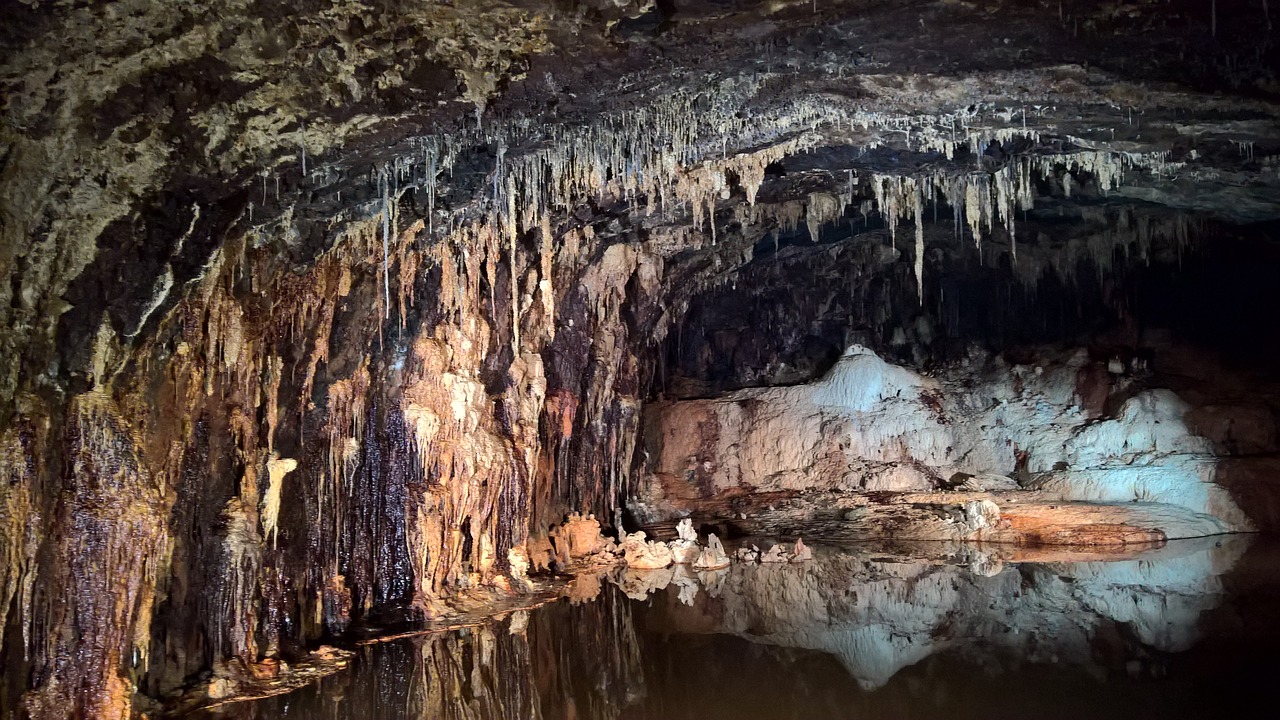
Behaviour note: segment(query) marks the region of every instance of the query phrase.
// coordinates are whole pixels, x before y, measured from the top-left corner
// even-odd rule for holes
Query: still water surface
[[[614,720],[1016,718],[1217,718],[1280,717],[1280,544],[1243,536],[1177,542],[1145,553],[1117,556],[994,555],[963,549],[817,547],[813,562],[797,565],[734,565],[726,571],[697,574],[682,569],[581,578],[573,589],[575,597],[469,629],[361,647],[351,669],[293,694],[225,707],[215,717],[243,719],[309,718]]]

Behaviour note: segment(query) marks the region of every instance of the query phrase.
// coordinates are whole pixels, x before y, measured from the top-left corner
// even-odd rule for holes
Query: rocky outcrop
[[[666,568],[673,564],[674,559],[672,551],[667,544],[655,541],[647,541],[645,531],[639,531],[628,534],[622,544],[622,549],[624,553],[624,562],[628,568],[639,570],[656,570]]]
[[[677,523],[677,539],[670,541],[669,546],[671,550],[674,563],[680,565],[695,564],[703,550],[697,545],[697,535],[690,520],[686,518]]]
[[[794,387],[744,390],[713,400],[686,401],[651,407],[646,436],[651,475],[638,501],[658,516],[680,505],[681,492],[706,499],[735,492],[836,491],[864,494],[918,492],[985,483],[1009,491],[1007,474],[1020,476],[1025,487],[1041,491],[1037,499],[1126,503],[1162,503],[1184,509],[1188,521],[1161,529],[1166,537],[1253,529],[1253,524],[1224,488],[1214,483],[1216,459],[1209,441],[1191,433],[1183,420],[1189,407],[1169,390],[1133,390],[1113,417],[1092,418],[1077,383],[1090,364],[1086,355],[1078,352],[1057,363],[1017,367],[977,355],[930,378],[886,362],[865,347],[855,346],[818,382]],[[955,527],[996,540],[1002,509],[987,498],[965,504]],[[1133,386],[1122,381],[1115,393]]]

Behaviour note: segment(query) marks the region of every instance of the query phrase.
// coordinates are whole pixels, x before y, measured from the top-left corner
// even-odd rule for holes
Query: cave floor
[[[797,564],[734,564],[725,570],[696,573],[684,567],[639,571],[618,568],[580,575],[568,598],[448,631],[356,647],[350,668],[295,693],[207,711],[206,718],[465,718],[995,718],[1000,717],[1187,718],[1232,716],[1259,707],[1279,666],[1272,650],[1280,639],[1280,624],[1268,610],[1280,597],[1280,543],[1267,537],[1238,535],[1174,541],[1125,552],[1051,551],[996,560],[971,544],[900,542],[813,546],[814,560]]]

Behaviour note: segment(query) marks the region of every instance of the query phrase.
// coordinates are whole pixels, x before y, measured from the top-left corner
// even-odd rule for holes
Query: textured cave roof
[[[540,148],[567,129],[617,121],[680,94],[692,111],[741,121],[696,139],[686,164],[794,141],[801,132],[753,132],[753,118],[797,107],[831,107],[904,119],[902,125],[811,127],[817,136],[780,161],[787,174],[771,173],[760,195],[774,201],[832,189],[852,172],[904,174],[999,163],[1010,153],[1049,154],[1089,148],[1132,154],[1163,153],[1177,171],[1140,174],[1106,200],[1181,209],[1237,224],[1280,219],[1280,78],[1266,3],[1246,0],[1195,1],[919,0],[705,0],[548,2],[349,0],[169,2],[21,0],[0,9],[3,103],[0,154],[0,407],[25,390],[60,385],[84,351],[104,309],[117,334],[133,338],[156,309],[171,305],[224,239],[253,228],[274,227],[281,267],[305,264],[333,242],[342,223],[378,212],[378,171],[415,154],[425,138],[450,134],[467,142],[430,203],[437,213],[484,213],[488,179],[500,162]],[[979,126],[1034,129],[1039,139],[1002,142],[951,159],[911,146],[912,117],[938,123],[961,115]],[[726,201],[741,204],[741,188],[734,187]]]

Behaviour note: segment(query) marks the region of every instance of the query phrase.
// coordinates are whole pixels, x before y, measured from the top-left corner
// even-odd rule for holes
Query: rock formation
[[[807,562],[813,559],[812,549],[804,544],[802,539],[797,539],[794,545],[789,562],[798,563]]]
[[[701,570],[716,570],[728,567],[731,561],[718,537],[713,533],[708,536],[708,545],[701,552],[693,565],[694,569]]]
[[[679,565],[687,565],[695,563],[702,551],[697,542],[697,535],[693,528],[692,521],[685,517],[677,525],[677,539],[670,541],[669,545],[674,562]]]
[[[1159,514],[1159,520],[1111,520],[1159,529],[1161,538],[1186,537],[1255,528],[1228,490],[1214,482],[1217,458],[1208,439],[1191,432],[1186,420],[1190,407],[1171,390],[1122,388],[1127,397],[1113,417],[1091,417],[1078,380],[1090,365],[1084,351],[1068,354],[1062,362],[1033,367],[1008,365],[1001,360],[972,355],[929,378],[886,361],[857,344],[819,381],[791,387],[741,390],[714,400],[695,400],[655,405],[648,426],[649,481],[641,490],[643,506],[657,519],[667,512],[687,513],[700,502],[729,492],[834,491],[875,498],[887,493],[915,494],[919,505],[930,491],[960,489],[974,495],[934,493],[933,502],[958,504],[944,536],[922,527],[914,532],[900,523],[884,529],[897,538],[1000,538],[1003,502],[1084,501],[1135,503]],[[1037,493],[1021,493],[1005,473],[1023,475],[1025,486]],[[861,513],[852,512],[845,518],[866,525]],[[1077,524],[1106,525],[1106,518]],[[1014,532],[1031,533],[1033,529],[1019,526]]]
[[[624,555],[624,562],[628,568],[639,570],[654,570],[666,568],[673,564],[674,559],[672,551],[667,544],[655,541],[647,541],[645,531],[639,531],[627,535],[622,544],[622,548]]]

